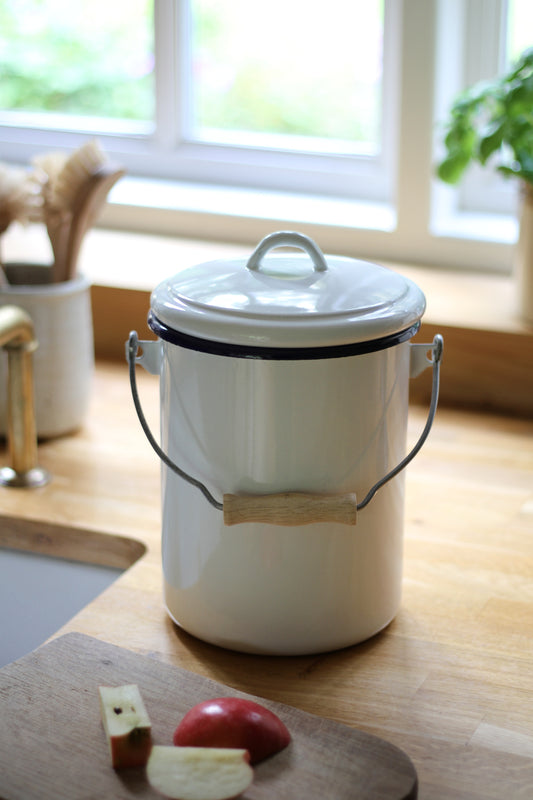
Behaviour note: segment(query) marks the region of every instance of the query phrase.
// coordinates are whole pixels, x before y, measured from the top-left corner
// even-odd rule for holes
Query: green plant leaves
[[[493,153],[494,153],[501,147],[504,140],[506,127],[505,121],[500,121],[492,124],[488,129],[484,136],[479,140],[478,153],[480,163],[484,165]]]
[[[505,176],[517,177],[533,184],[533,47],[523,53],[514,67],[506,74],[491,82],[480,82],[458,96],[452,106],[443,141],[446,152],[436,171],[439,178],[447,183],[457,183],[471,162],[475,161],[486,166],[491,159],[495,162],[495,168]]]
[[[437,176],[443,181],[452,184],[458,183],[470,161],[470,156],[459,151],[454,155],[450,156],[442,161],[437,168]]]

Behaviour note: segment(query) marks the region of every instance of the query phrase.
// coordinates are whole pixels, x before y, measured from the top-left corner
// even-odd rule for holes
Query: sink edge
[[[118,568],[126,570],[141,558],[147,551],[145,544],[135,539],[112,533],[106,533],[79,526],[25,518],[11,515],[0,514],[0,547],[32,552],[80,562]]]

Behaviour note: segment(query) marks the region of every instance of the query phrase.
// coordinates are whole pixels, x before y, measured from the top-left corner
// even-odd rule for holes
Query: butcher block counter
[[[360,645],[329,654],[293,657],[266,657],[229,652],[204,643],[179,630],[168,617],[162,603],[160,536],[160,465],[139,427],[131,402],[126,364],[99,362],[95,378],[90,415],[83,429],[76,434],[40,444],[39,462],[53,473],[53,482],[38,490],[0,489],[0,544],[127,568],[118,580],[56,634],[77,632],[212,679],[232,689],[276,701],[380,737],[405,751],[417,768],[421,800],[533,798],[533,421],[440,408],[430,438],[407,472],[403,602],[399,614],[385,631]],[[138,369],[139,386],[146,413],[154,429],[158,429],[158,380]],[[413,443],[424,423],[426,409],[413,407],[409,418],[409,440]]]

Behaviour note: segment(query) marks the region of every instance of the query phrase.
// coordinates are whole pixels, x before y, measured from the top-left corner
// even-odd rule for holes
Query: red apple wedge
[[[174,800],[226,800],[237,797],[249,787],[253,779],[253,771],[249,763],[247,750],[215,748],[179,747],[154,745],[146,767],[146,775],[151,786],[165,796]]]
[[[250,700],[232,697],[225,697],[202,702],[187,712],[174,732],[173,743],[178,746],[214,747],[225,748],[239,748],[249,750],[250,762],[254,764],[278,752],[287,746],[292,738],[285,724],[273,712]]]
[[[137,685],[130,684],[116,687],[99,687],[100,703],[102,719],[109,746],[112,764],[113,768],[134,767],[146,765],[152,746],[151,735],[151,724]]]

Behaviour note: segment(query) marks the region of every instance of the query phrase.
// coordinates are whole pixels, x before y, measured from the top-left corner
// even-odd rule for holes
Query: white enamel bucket
[[[162,558],[165,604],[172,619],[186,631],[206,641],[238,651],[282,655],[308,654],[341,648],[363,641],[387,626],[400,606],[402,575],[404,467],[415,456],[430,431],[437,404],[442,339],[438,335],[432,344],[411,344],[425,308],[425,298],[416,284],[383,267],[352,259],[323,255],[315,243],[299,233],[280,232],[263,239],[248,261],[217,261],[184,270],[158,286],[153,293],[148,323],[159,339],[139,342],[134,331],[126,345],[133,396],[141,424],[162,460]],[[433,364],[432,400],[425,430],[409,455],[405,455],[409,378]],[[135,363],[160,376],[161,446],[156,443],[142,414],[135,383]],[[273,252],[279,245],[298,247],[299,253]]]

